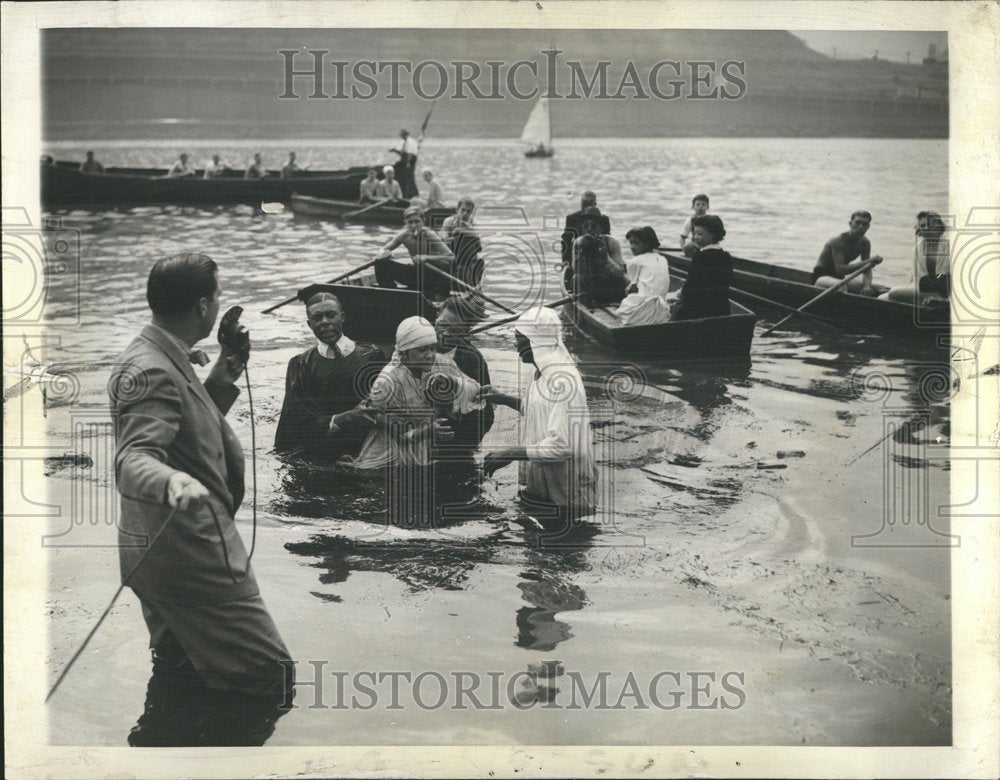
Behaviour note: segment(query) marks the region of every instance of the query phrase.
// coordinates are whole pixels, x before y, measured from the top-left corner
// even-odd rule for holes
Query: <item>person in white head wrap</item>
[[[372,387],[369,397],[370,407],[378,412],[388,413],[388,418],[370,432],[354,465],[363,468],[377,468],[391,464],[406,465],[427,465],[430,461],[430,442],[432,434],[439,440],[451,439],[452,433],[446,422],[433,419],[431,404],[425,393],[425,383],[429,373],[435,366],[437,335],[433,325],[423,317],[415,316],[403,320],[397,328],[396,339],[396,350],[391,361],[382,371]]]
[[[555,505],[577,516],[592,513],[596,507],[597,475],[585,388],[576,364],[562,343],[560,322],[557,314],[549,308],[535,307],[521,314],[515,325],[515,336],[522,362],[533,365],[535,370],[521,408],[524,418],[522,445],[489,453],[484,460],[484,470],[488,475],[516,460],[521,462],[520,480],[523,487],[520,498],[527,504]]]
[[[404,200],[403,193],[399,181],[395,179],[395,171],[391,165],[386,165],[383,169],[384,177],[379,183],[376,188],[376,195],[380,201],[400,201]]]

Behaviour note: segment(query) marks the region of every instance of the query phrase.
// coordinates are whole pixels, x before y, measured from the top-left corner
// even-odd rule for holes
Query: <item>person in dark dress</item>
[[[384,351],[373,345],[355,342],[342,333],[345,319],[340,301],[331,292],[318,292],[307,300],[307,323],[317,339],[316,346],[292,358],[287,367],[285,396],[275,439],[275,449],[301,451],[334,459],[346,454],[356,455],[376,420],[375,414],[364,405],[372,384],[387,361]]]
[[[699,250],[693,256],[689,275],[679,294],[671,315],[672,321],[729,315],[730,311],[728,292],[733,272],[732,256],[718,244],[727,235],[722,220],[714,215],[703,215],[692,218],[692,240]]]
[[[562,236],[562,261],[564,268],[572,267],[574,241],[584,233],[583,227],[584,215],[588,208],[597,206],[597,195],[591,191],[585,191],[581,197],[581,207],[579,211],[567,215]],[[605,215],[600,216],[600,234],[605,235],[610,235],[611,230],[609,218]]]

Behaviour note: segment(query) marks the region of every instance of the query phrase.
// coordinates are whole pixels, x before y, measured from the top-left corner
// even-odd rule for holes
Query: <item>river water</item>
[[[241,304],[252,335],[253,429],[245,389],[229,417],[249,456],[255,433],[258,521],[255,566],[262,593],[306,681],[321,674],[325,688],[299,687],[298,707],[278,722],[268,744],[948,744],[951,730],[948,526],[919,521],[948,500],[948,352],[815,326],[754,338],[751,366],[717,364],[681,368],[624,360],[566,326],[564,335],[587,383],[600,469],[602,510],[559,545],[540,545],[533,523],[516,508],[516,468],[467,485],[455,479],[438,498],[475,506],[437,529],[388,526],[383,519],[384,485],[278,457],[271,451],[288,358],[311,345],[300,305],[259,314],[307,282],[324,280],[371,257],[393,230],[306,221],[243,207],[210,210],[166,207],[58,214],[64,229],[80,232],[80,284],[54,279],[48,298],[57,337],[42,356],[68,379],[49,399],[44,422],[51,444],[76,458],[49,464],[49,503],[70,502],[77,524],[53,519],[51,531],[75,542],[50,549],[49,656],[53,678],[81,641],[118,583],[110,509],[114,502],[107,443],[92,431],[107,422],[106,380],[114,358],[146,322],[145,278],[154,259],[181,251],[205,251],[220,263],[224,307]],[[888,283],[907,281],[915,212],[944,208],[947,198],[946,141],[842,139],[667,140],[562,142],[551,160],[526,160],[512,143],[428,141],[420,162],[434,169],[448,199],[473,194],[482,207],[488,293],[515,308],[558,297],[558,229],[584,189],[595,190],[619,240],[634,225],[650,224],[672,246],[695,192],[707,192],[729,232],[724,244],[736,255],[810,269],[824,241],[842,230],[856,207],[873,211],[872,249],[886,258],[876,277]],[[50,740],[60,744],[120,745],[142,708],[148,665],[146,634],[135,598],[125,595],[50,705]],[[235,166],[260,149],[271,168],[290,150],[283,143],[191,143],[90,145],[104,165],[167,165],[183,150],[199,161],[216,151]],[[300,162],[318,169],[387,161],[387,142],[295,142]],[[488,705],[491,678],[520,696],[533,685],[559,689],[549,707],[456,706],[456,675],[479,675],[478,699]],[[509,327],[476,336],[498,388],[517,393],[523,382]],[[400,684],[398,707],[391,707],[389,680],[377,685],[377,704],[354,684],[364,672],[421,675],[421,685]],[[482,451],[515,442],[517,417],[502,407]],[[577,679],[590,688],[605,675],[607,701],[569,707]],[[63,143],[46,150],[58,158],[82,158],[83,146]],[[551,686],[538,665],[559,661]],[[239,520],[250,537],[249,495]],[[621,696],[631,674],[641,693]],[[444,679],[448,702],[434,708]]]

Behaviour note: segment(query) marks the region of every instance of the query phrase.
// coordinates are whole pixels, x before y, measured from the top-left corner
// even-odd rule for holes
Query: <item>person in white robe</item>
[[[524,416],[521,445],[487,453],[484,462],[484,472],[489,476],[514,461],[520,462],[521,501],[528,505],[554,505],[576,517],[594,513],[597,501],[597,474],[586,394],[581,375],[561,340],[561,325],[557,314],[548,308],[535,307],[520,315],[515,326],[515,336],[522,363],[533,365],[534,371],[520,410]]]
[[[633,326],[655,324],[670,321],[670,298],[668,294],[670,286],[670,274],[668,260],[654,250],[661,245],[652,226],[631,229],[626,235],[634,259],[625,264],[630,284],[629,293],[622,301],[617,310],[618,324]]]

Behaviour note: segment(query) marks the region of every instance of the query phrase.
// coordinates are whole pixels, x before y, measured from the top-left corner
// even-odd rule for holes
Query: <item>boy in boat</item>
[[[425,199],[426,204],[424,208],[444,208],[443,197],[441,186],[434,180],[433,173],[430,169],[423,170],[423,180],[427,183],[428,187]]]
[[[172,178],[186,177],[195,175],[195,170],[188,165],[188,154],[182,153],[179,157],[178,161],[171,167],[166,176]]]
[[[387,165],[383,169],[384,179],[377,183],[376,188],[376,197],[381,201],[392,201],[396,202],[405,200],[400,184],[395,178],[395,173],[393,166]]]
[[[205,166],[203,178],[207,179],[216,178],[222,175],[227,168],[221,161],[220,155],[216,154],[212,154],[212,162]]]
[[[521,445],[488,453],[484,460],[484,471],[487,477],[515,460],[521,462],[519,498],[529,513],[565,522],[593,513],[596,507],[597,474],[586,394],[582,378],[573,360],[561,341],[561,325],[558,315],[549,308],[535,307],[520,315],[515,326],[515,338],[521,361],[534,369],[524,402],[519,405],[524,418]],[[490,400],[499,400],[496,394],[485,395]]]
[[[276,449],[301,451],[330,458],[358,454],[367,435],[376,422],[375,414],[363,404],[373,383],[387,360],[382,350],[371,344],[355,342],[344,334],[345,315],[339,299],[332,293],[321,290],[308,297],[306,303],[306,322],[316,339],[316,344],[306,351],[291,358],[286,371],[285,395],[278,423],[275,444]]]
[[[870,241],[865,235],[873,219],[869,211],[859,210],[850,215],[849,230],[827,241],[822,250],[812,274],[812,282],[816,287],[827,288],[835,285],[870,259],[875,266],[883,261],[881,256],[870,257],[871,249]],[[872,296],[885,292],[887,288],[873,287],[872,280],[872,268],[868,268],[862,275],[851,280],[845,287],[848,292]]]
[[[581,197],[581,207],[579,211],[567,215],[562,238],[562,264],[564,269],[571,269],[573,256],[573,241],[583,233],[582,225],[584,214],[587,208],[597,207],[597,195],[591,191],[585,191]],[[611,233],[610,220],[606,215],[601,215],[601,233],[606,235]]]
[[[442,224],[441,234],[443,239],[455,256],[454,275],[469,285],[479,286],[484,272],[483,250],[481,240],[473,225],[474,215],[476,207],[475,201],[468,197],[463,197],[458,200],[455,214],[446,218]]]
[[[690,258],[698,248],[692,241],[693,225],[693,218],[707,215],[710,203],[709,198],[706,194],[697,194],[692,200],[692,215],[687,218],[682,228],[680,239],[680,245],[683,253]]]
[[[564,273],[567,291],[583,295],[583,302],[588,305],[601,306],[621,301],[625,296],[628,284],[619,241],[608,235],[602,235],[602,215],[596,206],[585,209],[582,224],[583,234],[573,242],[573,263]]]
[[[377,281],[380,287],[395,288],[398,282],[411,289],[419,289],[426,295],[435,299],[447,298],[450,289],[450,282],[431,271],[425,271],[423,264],[429,263],[449,274],[453,273],[454,255],[437,233],[425,226],[420,207],[410,206],[404,212],[404,229],[384,246],[374,266]],[[392,251],[402,245],[409,251],[412,264],[403,264],[390,260]]]
[[[255,153],[254,156],[253,161],[246,170],[244,175],[244,179],[255,179],[264,178],[265,174],[260,153]]]
[[[380,198],[377,195],[379,182],[377,178],[377,169],[371,167],[367,173],[367,177],[360,183],[358,203],[367,205],[379,202]]]
[[[95,160],[93,151],[86,151],[86,160],[80,165],[80,171],[85,174],[92,175],[102,175],[104,172],[104,168],[101,163]]]
[[[296,158],[296,152],[292,151],[289,155],[289,159],[285,166],[282,167],[280,177],[283,179],[291,178],[302,169],[295,162]]]

